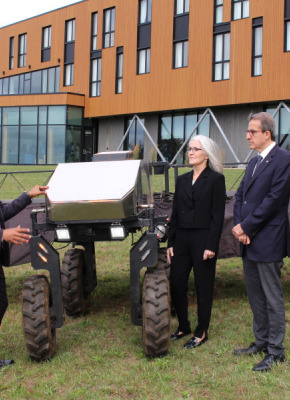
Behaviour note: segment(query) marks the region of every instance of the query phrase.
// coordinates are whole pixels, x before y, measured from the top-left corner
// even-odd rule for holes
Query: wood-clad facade
[[[192,128],[206,109],[210,108],[219,121],[224,132],[240,160],[246,157],[247,149],[242,133],[247,125],[247,116],[251,111],[274,110],[280,102],[290,105],[290,42],[290,0],[85,0],[74,4],[0,29],[1,56],[0,61],[0,105],[2,116],[2,153],[6,151],[4,146],[11,130],[5,128],[4,112],[17,108],[20,113],[18,124],[21,126],[21,111],[23,107],[34,107],[38,116],[43,107],[47,107],[47,120],[52,106],[65,106],[71,109],[82,108],[82,122],[77,124],[77,139],[74,133],[74,124],[66,122],[62,142],[64,153],[60,159],[49,158],[55,162],[87,160],[94,151],[115,150],[122,138],[133,115],[138,115],[169,161],[189,132],[187,125],[191,120]],[[215,138],[224,149],[225,161],[235,161],[215,125],[210,117],[199,131]],[[130,147],[140,143],[146,157],[150,152],[149,145],[137,126],[125,146]],[[290,119],[287,109],[283,109],[277,117],[279,132],[283,135],[290,133]],[[42,61],[44,27],[50,27],[51,35],[48,61]],[[19,38],[26,34],[25,65],[19,66],[22,42]],[[118,54],[121,54],[120,84],[119,94],[116,89]],[[78,157],[67,157],[68,146],[80,147]],[[56,74],[53,81],[57,88],[49,90],[50,81],[43,83],[52,72]],[[46,122],[45,142],[48,150],[51,123]],[[48,156],[39,159],[37,149],[33,163],[49,163]],[[18,136],[19,155],[21,143],[21,128],[14,130],[14,137]],[[73,21],[74,35],[69,37],[67,21]],[[96,13],[97,27],[93,35],[93,17]],[[111,41],[108,48],[105,43],[106,33]],[[146,57],[145,74],[142,69],[143,57]],[[9,157],[2,157],[0,162],[9,163]],[[10,162],[21,163],[20,155]],[[215,19],[218,7],[220,20]],[[7,79],[20,75],[12,81]],[[35,138],[39,135],[37,127]]]

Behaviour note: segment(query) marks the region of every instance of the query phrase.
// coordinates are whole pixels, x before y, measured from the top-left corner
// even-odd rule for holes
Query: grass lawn
[[[124,242],[108,243],[96,243],[96,258],[98,277],[98,285],[92,295],[87,315],[77,318],[66,317],[65,325],[57,331],[57,347],[56,354],[51,362],[39,363],[31,362],[26,352],[22,329],[21,303],[23,279],[28,276],[37,273],[28,265],[19,266],[5,269],[10,305],[4,318],[0,335],[0,358],[12,358],[16,361],[15,365],[0,370],[0,399],[74,399],[121,400],[125,399],[140,400],[147,399],[154,400],[163,399],[167,400],[192,399],[198,400],[243,399],[290,399],[290,386],[288,362],[278,365],[269,373],[252,373],[252,366],[263,358],[259,355],[251,357],[236,357],[232,355],[232,349],[249,344],[253,341],[251,325],[252,317],[249,307],[242,273],[241,260],[236,258],[218,260],[214,305],[208,343],[194,351],[181,348],[186,339],[172,343],[166,356],[154,359],[146,358],[143,353],[141,327],[132,326],[130,319],[129,254],[132,238],[127,238]],[[290,316],[290,260],[286,258],[282,276],[285,299],[287,326],[289,330]],[[192,276],[189,285],[189,313],[193,328],[196,323],[196,298]],[[227,188],[231,189],[242,170],[225,170]],[[154,176],[154,191],[162,190],[163,176]],[[1,188],[1,198],[11,198],[19,195],[5,189],[3,184]],[[286,356],[290,357],[290,336],[287,330],[285,341]],[[47,178],[44,173],[38,175],[38,183],[42,184]],[[177,321],[174,316],[171,322],[173,331],[177,326]],[[26,182],[26,189],[33,185],[30,177]],[[60,250],[61,258],[65,250]]]

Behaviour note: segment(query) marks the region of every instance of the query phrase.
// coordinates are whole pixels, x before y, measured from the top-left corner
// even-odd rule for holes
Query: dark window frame
[[[189,17],[190,1],[188,0],[188,10],[189,11],[185,10],[186,6],[186,0],[183,0],[183,12],[177,14],[177,0],[174,0],[174,10],[173,33],[173,40],[172,63],[172,69],[178,69],[188,67],[189,43]],[[176,48],[178,44],[182,44],[182,66],[176,66]],[[185,60],[184,46],[187,42],[187,64]]]
[[[152,19],[152,0],[139,0],[138,9],[138,25],[142,25],[144,24],[151,23]],[[143,22],[140,21],[141,17],[141,8],[142,8],[141,4],[144,3],[146,4],[146,20]]]
[[[115,43],[115,23],[116,19],[115,12],[115,7],[110,7],[112,8],[105,9],[103,13],[103,49],[107,48],[114,47]],[[109,18],[109,29],[110,30],[106,31],[106,17],[107,13],[110,13]],[[106,46],[106,38],[109,37],[109,44],[110,45]]]
[[[9,70],[13,70],[14,66],[14,57],[15,43],[14,36],[11,36],[9,40]]]
[[[152,4],[151,0],[146,0],[147,11],[146,16],[146,21],[142,22],[140,21],[142,1],[138,0],[138,16],[137,39],[137,72],[136,70],[137,75],[142,75],[151,73],[151,32],[152,10]],[[140,62],[141,52],[145,52],[145,67],[143,72],[141,72],[140,68],[142,64]],[[150,13],[147,13],[149,9]],[[149,61],[148,59],[149,56]]]
[[[229,34],[230,36],[231,32],[230,27],[230,23],[226,23],[222,24],[219,24],[214,27],[213,36],[213,60],[212,77],[212,81],[215,82],[219,82],[230,79],[230,74],[228,78],[224,78],[224,65],[227,63],[231,64],[230,63],[230,58],[228,59],[225,58],[225,35]],[[222,35],[222,39],[223,43],[222,48],[222,60],[217,62],[215,58],[216,54],[216,37],[220,35]],[[216,79],[216,74],[215,72],[216,68],[215,68],[217,64],[221,64],[222,66],[222,79]]]
[[[63,86],[68,87],[68,86],[72,86],[74,83],[74,58],[75,40],[76,26],[76,22],[75,18],[71,18],[71,19],[65,21],[65,27],[64,60]],[[68,66],[70,70],[70,79],[67,83]],[[71,28],[71,32],[69,31],[70,25],[71,24],[72,24]]]
[[[50,61],[51,55],[51,25],[47,26],[42,28],[42,35],[41,52],[41,62],[45,62]],[[48,33],[49,31],[48,38],[49,38],[48,45],[45,44],[45,33],[48,29]]]
[[[98,20],[98,12],[93,12],[91,15],[91,53],[97,50],[97,36]],[[97,21],[95,25],[95,16]],[[94,42],[96,41],[96,46],[94,46]],[[96,34],[95,32],[96,30]]]
[[[253,77],[262,76],[262,66],[261,69],[261,73],[259,74],[255,74],[255,61],[260,58],[262,63],[263,53],[263,17],[258,17],[260,18],[254,18],[252,22],[252,57],[251,76]],[[259,29],[262,28],[262,54],[257,55],[255,54],[256,50],[256,45],[255,34],[257,29]]]
[[[177,14],[177,6],[178,0],[174,0],[174,16],[178,16],[182,15],[189,14],[190,6],[190,0],[181,0],[183,3],[183,12]],[[185,10],[186,6],[186,2],[188,1],[188,11]]]
[[[188,67],[188,40],[183,40],[185,41],[178,41],[173,43],[173,69],[177,69],[184,68]],[[175,64],[176,58],[176,47],[178,44],[182,44],[182,65],[180,66],[176,66],[176,62]],[[187,44],[187,61],[186,63],[185,57],[185,53],[184,46],[186,42]]]
[[[117,94],[121,94],[123,91],[123,46],[119,47],[117,47],[116,52],[116,74],[115,93]],[[119,72],[120,68],[120,64],[122,64],[122,72],[120,76]],[[122,87],[120,91],[119,89],[119,85],[120,81]]]
[[[90,66],[90,85],[89,89],[90,97],[100,97],[101,95],[101,79],[98,79],[99,72],[99,68],[103,69],[102,68],[102,50],[98,50],[95,54],[94,58],[91,59]],[[93,80],[93,66],[94,62],[97,62],[97,73],[96,75],[97,79],[95,80]],[[96,95],[93,95],[92,92],[92,85],[95,84],[96,84],[97,89],[96,91]],[[99,95],[98,92],[98,87],[99,89]]]
[[[137,50],[137,75],[141,75],[148,74],[151,72],[151,48],[149,47],[147,48],[141,48]],[[145,70],[144,72],[140,72],[140,53],[142,52],[145,51]],[[150,55],[150,60],[148,63],[148,51]],[[149,64],[149,69],[148,67]]]
[[[221,8],[222,8],[223,11],[224,1],[225,0],[214,0],[214,25],[217,25],[223,23],[223,21],[221,22],[216,22],[217,14],[218,9]],[[221,4],[218,4],[218,1],[221,1]]]
[[[18,36],[18,68],[21,68],[26,66],[27,56],[27,33],[23,33]],[[22,45],[22,40],[24,40],[24,42]]]
[[[284,52],[290,52],[290,0],[285,0],[284,9]],[[289,38],[289,42],[288,44],[287,38]]]
[[[247,18],[249,18],[250,15],[250,11],[248,16],[244,16],[244,4],[245,2],[249,2],[249,8],[250,6],[250,0],[232,0],[232,4],[231,17],[232,21],[235,21]],[[236,19],[234,19],[234,11],[235,5],[236,5],[240,3],[241,5],[241,17]]]

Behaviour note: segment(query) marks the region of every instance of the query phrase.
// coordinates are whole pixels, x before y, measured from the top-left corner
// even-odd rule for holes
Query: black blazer
[[[2,244],[0,247],[0,261],[1,265],[9,266],[9,247],[8,243],[3,241],[3,229],[5,229],[5,222],[17,214],[29,204],[31,203],[31,199],[29,195],[25,192],[16,199],[8,204],[4,204],[0,201],[0,243]]]
[[[191,171],[178,177],[176,185],[171,218],[169,225],[169,232],[168,247],[174,246],[177,229],[207,229],[208,233],[207,244],[205,249],[213,251],[217,253],[224,220],[225,204],[226,195],[224,175],[214,171],[207,167],[200,175],[193,186],[192,184],[193,172]]]

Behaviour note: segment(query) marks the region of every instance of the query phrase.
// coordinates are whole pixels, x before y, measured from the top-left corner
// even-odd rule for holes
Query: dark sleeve
[[[174,246],[176,233],[178,225],[178,201],[177,196],[179,184],[179,179],[177,179],[173,203],[172,212],[169,224],[168,241],[167,248],[172,247]]]
[[[279,164],[275,170],[271,183],[271,187],[270,191],[267,196],[265,196],[259,206],[242,221],[241,226],[245,233],[251,238],[252,238],[263,225],[274,216],[277,211],[284,203],[288,204],[289,200],[290,184],[290,158],[287,154],[287,157],[281,158]]]
[[[241,212],[243,197],[244,184],[245,178],[245,174],[244,176],[237,191],[235,195],[235,200],[233,212],[234,212],[234,225],[236,225],[240,223],[241,221]]]
[[[31,199],[29,195],[25,192],[24,193],[19,196],[19,197],[8,204],[3,204],[2,202],[0,206],[2,212],[4,221],[8,220],[17,214],[24,209],[27,205],[31,203]]]
[[[210,250],[216,253],[218,252],[218,248],[224,220],[225,206],[226,195],[225,180],[224,175],[219,174],[215,180],[214,184],[213,184],[211,218],[209,233],[208,237],[207,242],[206,250]]]

